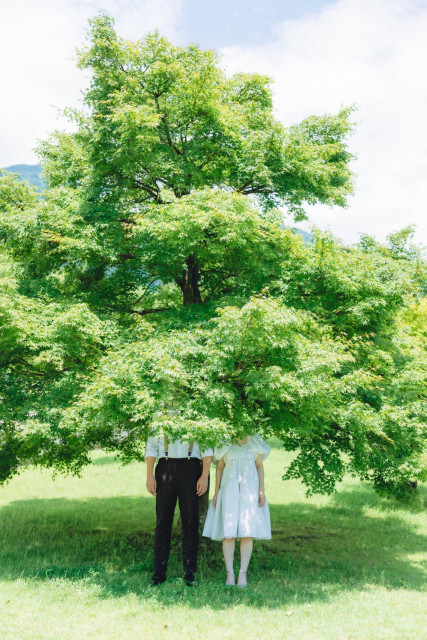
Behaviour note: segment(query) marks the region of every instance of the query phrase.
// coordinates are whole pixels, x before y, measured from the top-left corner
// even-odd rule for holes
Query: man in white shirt
[[[213,453],[212,449],[201,452],[197,442],[187,443],[176,440],[171,442],[165,437],[150,437],[147,442],[145,459],[147,468],[147,489],[156,499],[156,525],[154,545],[154,573],[150,581],[151,585],[156,586],[165,581],[171,541],[171,533],[176,502],[178,498],[182,524],[184,580],[189,587],[193,584],[197,565],[199,534],[198,528],[199,524],[199,498],[207,491],[210,465]],[[154,465],[157,458],[158,462],[154,472]]]

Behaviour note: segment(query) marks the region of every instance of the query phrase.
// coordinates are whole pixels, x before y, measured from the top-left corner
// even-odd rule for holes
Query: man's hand
[[[157,486],[156,480],[154,476],[149,476],[151,477],[147,477],[146,486],[146,487],[148,491],[151,495],[156,496],[156,492]]]
[[[199,497],[206,493],[208,486],[208,476],[202,475],[197,482],[197,487],[196,492]]]

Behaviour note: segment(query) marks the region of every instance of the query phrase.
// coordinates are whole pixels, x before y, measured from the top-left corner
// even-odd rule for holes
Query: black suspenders
[[[164,445],[165,457],[167,461],[168,459],[168,439],[166,435],[164,437]],[[189,443],[188,454],[188,458],[186,459],[190,460],[191,457],[194,444],[194,440]]]

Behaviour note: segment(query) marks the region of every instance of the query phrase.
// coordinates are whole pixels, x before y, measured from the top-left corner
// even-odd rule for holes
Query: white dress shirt
[[[149,437],[147,441],[146,448],[145,457],[151,457],[160,458],[165,457],[164,441],[164,437]],[[168,458],[188,458],[189,442],[181,442],[181,440],[177,440],[173,441],[168,441]],[[191,458],[196,458],[200,459],[206,457],[213,456],[213,450],[209,448],[201,452],[199,446],[195,441],[193,447],[191,454]]]

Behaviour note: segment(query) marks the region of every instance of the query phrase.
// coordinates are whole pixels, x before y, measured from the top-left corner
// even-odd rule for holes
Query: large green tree
[[[331,492],[346,470],[372,481],[377,488],[401,496],[423,474],[421,454],[425,432],[425,354],[419,321],[425,285],[425,263],[408,242],[410,230],[392,236],[385,248],[366,236],[358,247],[345,247],[328,235],[317,233],[309,246],[284,226],[279,206],[297,221],[305,217],[304,205],[318,202],[344,206],[353,186],[346,139],[352,128],[349,108],[333,116],[311,117],[287,129],[274,118],[269,79],[252,73],[226,77],[213,51],[175,47],[155,32],[137,43],[120,40],[110,17],[101,15],[91,21],[87,45],[79,54],[79,66],[90,70],[91,80],[82,111],[69,113],[76,124],[75,134],[56,132],[39,147],[47,186],[42,195],[7,172],[0,173],[0,405],[1,409],[0,480],[6,480],[27,463],[77,472],[89,460],[88,453],[95,444],[121,453],[124,460],[142,459],[146,435],[162,432],[212,445],[253,430],[280,438],[286,448],[297,453],[286,475],[301,477],[310,491]]]

